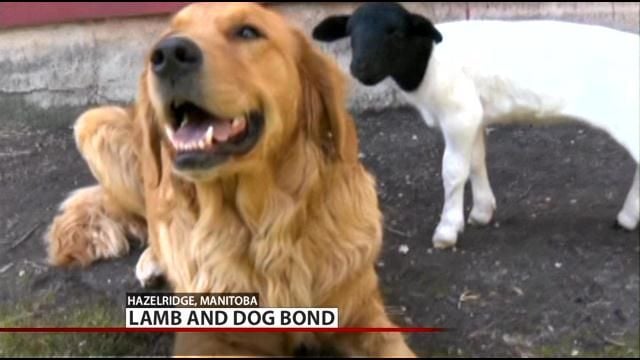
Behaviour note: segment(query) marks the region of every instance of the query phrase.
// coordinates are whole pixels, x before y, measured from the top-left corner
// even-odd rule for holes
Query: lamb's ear
[[[337,16],[331,16],[327,18],[317,25],[313,30],[312,35],[314,39],[319,41],[328,42],[334,41],[344,37],[348,36],[347,29],[347,24],[350,17],[349,15],[341,15]]]
[[[417,14],[411,14],[412,34],[419,36],[428,37],[432,39],[437,43],[442,42],[443,38],[439,31],[435,27],[430,20],[421,15]]]

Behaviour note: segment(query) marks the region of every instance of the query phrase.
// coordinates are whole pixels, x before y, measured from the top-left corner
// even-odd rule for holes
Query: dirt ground
[[[436,326],[450,329],[440,334],[409,334],[410,346],[421,356],[511,356],[586,355],[639,356],[639,231],[626,232],[611,226],[629,188],[635,166],[630,156],[604,133],[578,124],[549,127],[505,126],[489,130],[488,143],[489,174],[499,205],[494,223],[484,228],[467,227],[455,250],[433,250],[430,238],[437,222],[443,199],[440,171],[443,142],[439,133],[427,127],[412,108],[357,114],[363,161],[376,176],[385,222],[384,254],[377,265],[389,311],[399,324],[410,326]],[[42,236],[57,207],[69,191],[94,182],[72,141],[71,122],[80,110],[69,112],[67,124],[21,124],[16,121],[0,121],[0,326],[93,325],[123,325],[125,292],[141,290],[134,279],[133,268],[141,249],[120,260],[100,262],[85,270],[64,270],[47,267]],[[171,335],[30,335],[0,334],[0,356],[28,354],[163,355],[170,351]],[[470,205],[470,194],[467,190],[466,205]]]

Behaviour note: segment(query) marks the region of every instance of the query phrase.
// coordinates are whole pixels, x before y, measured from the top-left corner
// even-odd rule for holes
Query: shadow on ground
[[[362,160],[376,176],[385,220],[384,252],[378,266],[389,311],[400,324],[411,326],[437,326],[451,329],[441,334],[411,334],[408,341],[419,355],[460,356],[603,355],[639,357],[639,233],[616,230],[612,225],[629,187],[635,165],[630,157],[603,132],[577,124],[546,127],[507,126],[491,129],[488,138],[489,171],[499,207],[494,223],[485,228],[468,227],[455,250],[439,251],[432,248],[431,235],[439,216],[443,195],[439,168],[444,146],[439,132],[427,128],[411,108],[357,114]],[[60,201],[75,188],[94,182],[73,144],[70,124],[30,125],[7,120],[0,123],[0,235],[0,326],[123,326],[125,292],[141,290],[132,275],[139,248],[125,258],[97,264],[85,270],[60,270],[46,266],[43,234]],[[0,334],[0,355],[162,355],[170,352],[171,336],[147,334],[94,334],[40,335]],[[70,111],[70,122],[78,113]],[[465,202],[470,205],[469,190]]]

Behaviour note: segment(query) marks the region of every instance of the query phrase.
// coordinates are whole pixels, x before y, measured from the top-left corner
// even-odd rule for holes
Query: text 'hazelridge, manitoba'
[[[259,307],[259,295],[256,293],[218,293],[208,294],[186,293],[126,293],[126,308],[168,308],[173,307],[212,308],[255,308]]]

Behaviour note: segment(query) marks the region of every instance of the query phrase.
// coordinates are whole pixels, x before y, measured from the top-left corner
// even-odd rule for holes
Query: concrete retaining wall
[[[145,51],[164,27],[168,16],[155,16],[142,18],[118,19],[5,30],[0,31],[0,120],[41,121],[70,121],[74,119],[59,118],[66,108],[85,108],[94,104],[127,103],[133,99]],[[437,22],[466,19],[553,19],[603,25],[635,33],[640,32],[640,3],[406,3],[411,10],[422,13]],[[318,21],[329,14],[349,13],[358,3],[278,3],[270,5],[279,10],[308,33]],[[376,108],[401,104],[389,80],[373,88],[363,88],[353,81],[349,105],[351,109]],[[345,71],[350,58],[348,41],[340,41],[330,45],[320,45],[325,51],[334,54]]]

